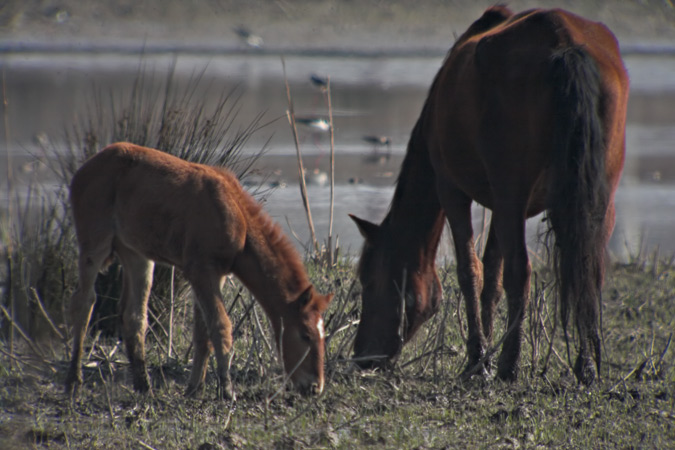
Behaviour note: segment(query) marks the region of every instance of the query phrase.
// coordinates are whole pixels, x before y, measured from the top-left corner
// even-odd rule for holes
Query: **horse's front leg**
[[[214,349],[217,363],[218,397],[226,399],[235,397],[230,377],[228,355],[232,346],[232,330],[231,323],[226,311],[220,290],[222,277],[216,274],[200,273],[198,269],[194,274],[187,275],[193,288],[208,336]],[[205,360],[207,355],[203,354],[204,348],[195,347],[195,363],[188,388],[198,388],[198,380],[203,380],[202,374],[205,370]]]
[[[452,197],[447,189],[442,196],[444,210],[449,221],[455,247],[458,279],[461,291],[465,302],[468,330],[467,350],[468,362],[463,372],[463,376],[468,377],[474,374],[486,375],[485,366],[483,365],[486,347],[485,337],[482,330],[479,300],[483,282],[482,275],[482,264],[478,258],[475,251],[471,218],[471,200],[467,197],[460,193],[456,193]]]
[[[153,277],[154,263],[150,260],[128,248],[124,248],[118,242],[116,251],[123,268],[123,282],[122,297],[120,301],[122,321],[122,333],[132,375],[134,389],[138,392],[145,393],[150,391],[150,382],[147,370],[145,347],[145,337],[147,330],[147,313],[148,303]]]
[[[185,394],[187,396],[196,396],[203,390],[208,363],[208,359],[213,349],[212,343],[211,343],[202,311],[197,301],[195,301],[194,306],[193,320],[194,324],[193,329],[193,365],[190,377]]]

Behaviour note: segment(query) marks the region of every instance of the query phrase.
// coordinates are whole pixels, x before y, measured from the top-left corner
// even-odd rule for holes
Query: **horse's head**
[[[442,295],[441,285],[436,274],[434,261],[420,261],[420,258],[411,258],[400,252],[401,245],[383,227],[353,216],[349,216],[354,220],[365,240],[358,269],[358,273],[362,288],[362,313],[354,344],[354,355],[360,367],[365,368],[381,366],[398,356],[404,343],[412,338],[421,325],[437,311]]]
[[[296,388],[304,394],[320,394],[324,387],[324,328],[322,315],[332,298],[333,294],[323,295],[317,293],[311,285],[294,301],[289,306],[289,312],[284,315],[280,328],[276,330],[276,335],[281,344],[280,350],[285,370]]]

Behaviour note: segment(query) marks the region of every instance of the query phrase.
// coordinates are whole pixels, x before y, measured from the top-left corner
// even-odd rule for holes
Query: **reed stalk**
[[[335,184],[334,175],[335,157],[334,134],[333,114],[331,96],[331,87],[330,76],[327,79],[325,95],[329,115],[330,151],[330,198],[329,221],[329,225],[327,241],[328,253],[327,252],[329,266],[333,266],[335,263],[332,239],[333,229],[334,203],[334,194]]]
[[[9,102],[7,97],[5,68],[3,66],[2,77],[2,91],[3,121],[5,133],[5,142],[7,169],[7,180],[6,178],[8,201],[7,207],[8,213],[8,238],[5,244],[7,271],[7,289],[6,293],[10,309],[9,313],[12,320],[15,316],[15,301],[13,293],[13,282],[12,275],[13,265],[12,256],[14,252],[13,247],[13,240],[11,237],[13,233],[13,220],[14,216],[13,205],[13,188],[14,184],[11,154],[9,145],[10,141],[9,112]],[[13,326],[9,328],[9,342],[10,354],[14,356],[15,332]],[[10,360],[10,368],[13,368],[13,357]]]
[[[167,359],[170,359],[172,357],[173,335],[174,312],[175,302],[174,288],[175,274],[175,267],[171,265],[170,274],[170,279],[169,292],[170,302],[169,321],[168,346],[167,355]]]
[[[295,145],[298,164],[300,190],[304,208],[305,210],[312,241],[315,253],[319,254],[319,247],[315,231],[305,179],[305,172],[295,119],[294,107],[286,72],[285,60],[282,56],[281,60],[285,85],[287,97],[288,105],[287,115],[293,136]]]

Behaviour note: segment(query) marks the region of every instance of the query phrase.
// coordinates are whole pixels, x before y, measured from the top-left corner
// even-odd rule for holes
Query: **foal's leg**
[[[90,249],[81,244],[78,266],[79,270],[78,287],[72,296],[69,310],[73,334],[73,343],[70,367],[66,378],[65,385],[66,395],[75,396],[79,387],[82,383],[82,370],[81,363],[85,336],[96,298],[94,286],[97,275],[105,260],[110,254],[110,238],[108,238],[96,249]]]
[[[529,301],[529,295],[531,267],[527,253],[525,234],[525,214],[518,209],[516,202],[500,202],[505,207],[494,210],[493,222],[504,257],[504,280],[503,284],[507,295],[508,305],[508,316],[507,331],[498,363],[498,377],[505,380],[516,380],[520,356],[524,317]]]
[[[194,353],[193,362],[193,366],[191,374],[185,394],[187,396],[196,396],[203,388],[206,375],[208,359],[213,348],[208,333],[206,324],[204,320],[204,316],[197,300],[195,300],[194,305],[193,320],[194,324],[193,335],[193,349]]]
[[[123,286],[121,302],[123,309],[120,313],[122,317],[122,332],[132,375],[134,390],[143,393],[150,391],[150,386],[145,357],[145,337],[147,329],[147,313],[148,301],[152,284],[154,263],[150,260],[132,250],[117,244],[116,251],[123,267]]]
[[[207,332],[215,353],[217,364],[217,372],[219,396],[225,398],[233,396],[232,386],[229,374],[227,355],[231,349],[232,343],[232,329],[230,320],[225,309],[220,289],[222,277],[218,274],[209,273],[201,268],[192,273],[186,274],[191,283]],[[205,361],[206,355],[202,356],[204,349],[195,347],[195,360],[197,364],[193,368],[188,389],[198,387],[191,383],[202,379],[202,373],[205,369]]]
[[[445,212],[450,224],[456,255],[458,280],[465,302],[468,330],[467,350],[468,362],[463,373],[468,376],[477,371],[484,375],[484,370],[476,367],[485,354],[486,343],[482,330],[479,308],[479,296],[482,289],[482,264],[476,255],[471,220],[471,199],[462,193],[452,188],[445,187],[439,194]]]

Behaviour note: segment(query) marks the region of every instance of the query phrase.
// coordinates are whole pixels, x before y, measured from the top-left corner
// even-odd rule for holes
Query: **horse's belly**
[[[160,263],[179,265],[185,236],[174,221],[164,220],[160,217],[156,217],[139,215],[135,216],[124,215],[116,218],[116,239],[123,245],[148,258]]]
[[[469,150],[466,147],[456,146],[446,146],[440,149],[432,159],[436,172],[437,179],[445,180],[458,189],[473,200],[486,207],[491,208],[493,203],[492,196],[492,189],[490,184],[488,175],[480,159],[475,151]],[[442,183],[438,187],[442,189]]]

